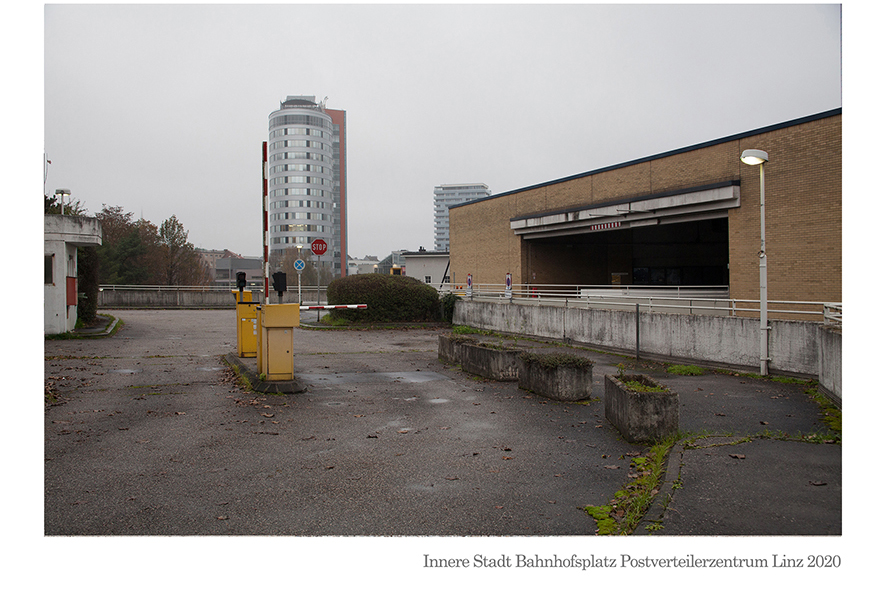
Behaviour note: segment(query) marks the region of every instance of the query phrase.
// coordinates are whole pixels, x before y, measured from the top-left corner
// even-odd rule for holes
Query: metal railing
[[[128,285],[116,284],[100,285],[100,291],[110,290],[111,291],[185,291],[208,292],[218,291],[221,292],[227,292],[238,289],[235,283],[227,285],[194,286],[158,285]],[[263,290],[263,284],[261,285],[251,285],[244,289],[251,291],[259,291]]]
[[[825,303],[823,313],[825,321],[828,323],[842,326],[842,303]]]
[[[445,284],[439,288],[442,293],[454,293],[466,299],[523,304],[570,307],[575,308],[634,309],[638,306],[645,312],[701,314],[733,316],[760,316],[760,299],[742,299],[729,297],[729,286],[575,286],[553,285],[513,285],[510,289],[504,284],[480,284],[474,283],[470,289],[464,284]],[[813,301],[767,300],[767,302],[769,316],[773,318],[815,318],[838,324],[842,322],[842,303],[828,303]]]
[[[728,316],[759,316],[760,300],[731,298],[728,286],[603,286],[514,284],[510,289],[504,284],[474,283],[469,290],[466,284],[445,283],[434,286],[441,295],[454,294],[466,299],[544,306],[561,306],[573,308],[636,309],[638,304],[643,312],[701,314]],[[768,300],[768,311],[771,318],[787,318],[820,319],[829,324],[842,325],[842,303],[807,301]],[[230,292],[237,290],[236,284],[207,286],[118,285],[102,285],[99,290],[138,291]],[[301,290],[305,300],[319,303],[324,300],[326,286],[320,286],[320,301],[317,295],[317,286],[302,286]],[[247,290],[262,292],[264,286],[249,286]],[[289,285],[286,291],[297,292],[298,286]]]

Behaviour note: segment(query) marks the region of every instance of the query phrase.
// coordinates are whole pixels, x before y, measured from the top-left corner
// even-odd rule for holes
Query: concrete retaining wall
[[[465,300],[456,302],[454,324],[514,334],[576,342],[620,352],[634,353],[637,348],[637,313],[628,311],[537,306]],[[754,369],[759,369],[759,321],[751,318],[639,312],[640,354],[668,361],[686,361]],[[787,373],[816,376],[824,381],[836,397],[840,398],[841,335],[831,333],[823,342],[820,323],[800,321],[772,321],[770,336],[770,370]]]
[[[175,290],[171,289],[149,290],[103,289],[99,293],[98,308],[229,308],[234,309],[236,305],[236,295],[229,290]],[[286,292],[284,296],[284,303],[290,303],[297,301],[297,292]],[[260,301],[263,294],[259,291],[253,291],[253,300]],[[276,304],[276,293],[272,299]]]
[[[842,329],[829,326],[821,326],[819,330],[819,355],[821,366],[819,377],[820,388],[840,405],[842,401]]]

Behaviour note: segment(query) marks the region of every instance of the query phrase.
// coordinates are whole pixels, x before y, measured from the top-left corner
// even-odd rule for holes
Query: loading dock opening
[[[724,218],[713,219],[621,229],[610,229],[598,232],[527,240],[522,242],[526,270],[529,274],[530,283],[542,285],[553,284],[588,285],[725,286],[729,283],[728,219]]]

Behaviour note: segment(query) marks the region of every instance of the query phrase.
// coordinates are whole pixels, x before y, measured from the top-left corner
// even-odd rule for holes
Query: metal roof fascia
[[[606,207],[667,197],[683,195],[732,186],[740,186],[740,180],[734,179],[694,187],[677,189],[659,192],[648,195],[640,195],[610,200],[601,203],[584,205],[548,212],[528,214],[511,218],[511,222],[523,220],[531,218],[537,218]]]

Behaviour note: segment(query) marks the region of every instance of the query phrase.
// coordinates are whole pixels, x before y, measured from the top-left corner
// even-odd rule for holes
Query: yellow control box
[[[258,372],[264,375],[265,379],[271,381],[290,380],[294,379],[293,342],[294,329],[299,326],[300,318],[300,304],[265,304],[259,311],[259,352],[257,356]]]
[[[248,358],[252,358],[257,356],[259,328],[258,330],[257,304],[240,303],[238,302],[236,306],[237,330],[237,349],[239,357]]]

